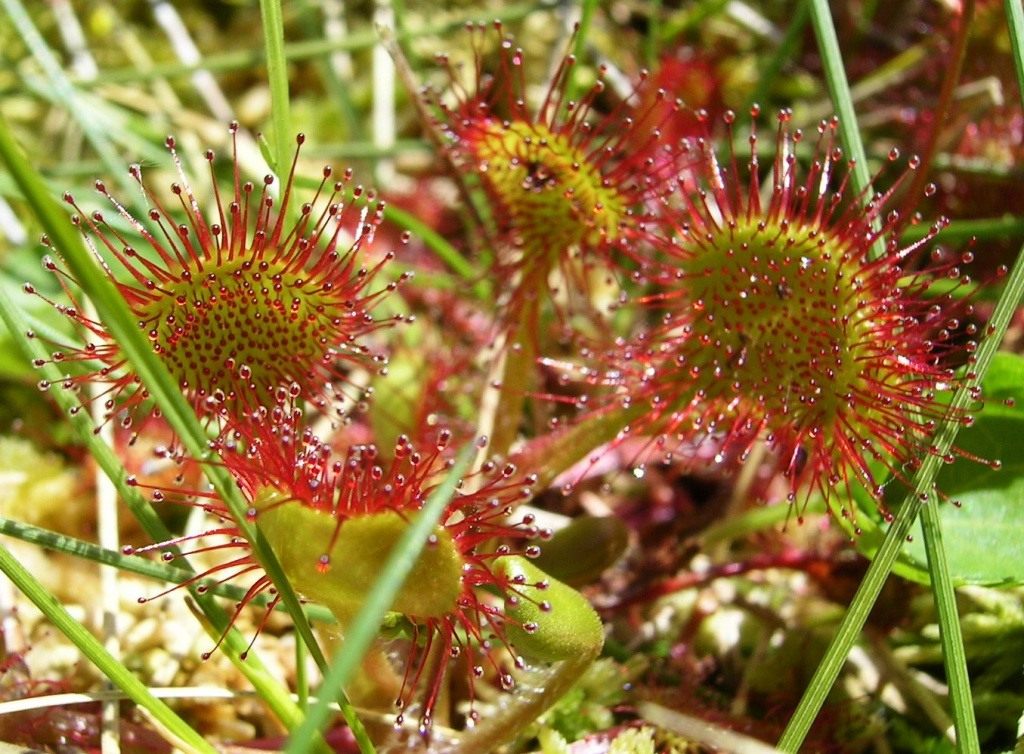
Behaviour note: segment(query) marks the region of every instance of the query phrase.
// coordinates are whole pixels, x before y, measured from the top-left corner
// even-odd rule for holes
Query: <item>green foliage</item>
[[[655,741],[653,728],[624,729],[612,740],[607,750],[609,754],[655,754]],[[538,736],[542,754],[572,754],[565,739],[553,729],[544,728]]]
[[[952,464],[943,468],[936,478],[936,487],[942,498],[936,503],[944,536],[944,546],[952,577],[955,584],[1012,585],[1024,583],[1024,544],[1019,536],[1024,517],[1024,445],[1008,439],[1024,435],[1024,357],[1009,353],[997,353],[983,383],[983,403],[978,411],[973,412],[974,422],[959,432]],[[929,572],[921,529],[918,525],[903,550],[897,571],[903,576],[925,584],[929,583]],[[881,520],[873,514],[874,506],[866,501],[863,507],[866,515],[860,522],[864,532],[854,540],[859,549],[870,555],[877,549],[883,529]]]
[[[1024,543],[1020,536],[1024,521],[1024,444],[1010,439],[1024,436],[1024,358],[1016,354],[998,353],[983,382],[984,406],[976,415],[974,424],[960,432],[956,445],[964,456],[939,474],[936,485],[945,500],[939,507],[947,557],[954,581],[958,584],[1010,585],[1024,583]],[[903,552],[923,578],[927,572],[921,536],[916,535]],[[989,466],[998,461],[999,469]]]
[[[613,708],[626,700],[628,684],[641,673],[643,666],[642,660],[628,664],[620,664],[609,658],[601,658],[588,668],[572,687],[541,719],[537,735],[543,745],[546,740],[574,742],[592,733],[604,731],[614,723]]]

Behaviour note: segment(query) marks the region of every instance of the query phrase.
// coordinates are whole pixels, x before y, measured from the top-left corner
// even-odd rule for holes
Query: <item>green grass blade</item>
[[[823,64],[828,90],[840,122],[839,127],[841,141],[849,159],[855,162],[851,175],[854,190],[859,193],[866,191],[871,181],[865,151],[857,123],[856,115],[836,32],[827,0],[805,0],[810,4],[811,19]],[[871,197],[864,197],[865,202]]]
[[[806,0],[810,5],[811,20],[822,61],[830,97],[840,120],[839,125],[840,140],[852,165],[851,170],[851,183],[862,204],[867,204],[871,199],[870,185],[871,178],[867,163],[866,152],[859,131],[852,96],[829,5],[827,0]],[[878,258],[885,254],[885,240],[879,237],[872,246],[870,257]]]
[[[399,138],[392,145],[384,146],[378,145],[368,141],[352,139],[341,142],[322,142],[310,145],[302,152],[309,157],[325,157],[329,159],[346,160],[358,159],[363,160],[372,160],[386,158],[394,158],[402,154],[415,153],[429,155],[433,147],[425,139],[409,138]]]
[[[1014,67],[1019,87],[1022,102],[1024,102],[1024,10],[1019,0],[1004,0],[1004,6],[1010,33],[1010,39],[1014,63]]]
[[[385,201],[384,218],[399,227],[410,232],[436,254],[439,259],[455,274],[467,281],[471,281],[472,290],[482,300],[488,300],[492,294],[490,284],[484,277],[449,241],[414,214]],[[295,177],[295,185],[315,189],[319,187],[319,181],[301,177]],[[355,196],[349,190],[345,195],[347,201],[355,201]]]
[[[911,215],[919,198],[925,191],[944,130],[938,125],[958,115],[959,106],[954,104],[956,91],[965,61],[975,9],[975,0],[962,0],[952,20],[953,26],[951,37],[948,41],[949,49],[943,52],[943,74],[937,99],[930,109],[934,126],[925,129],[925,138],[919,154],[920,163],[907,189],[900,212],[907,216]]]
[[[440,234],[413,214],[391,204],[387,204],[384,211],[384,217],[400,227],[410,231],[429,248],[456,274],[466,280],[473,280],[472,288],[479,298],[486,300],[490,294],[490,287],[470,262],[466,260],[458,250]]]
[[[648,69],[654,69],[658,65],[661,52],[661,28],[663,8],[662,0],[649,0],[646,4],[646,17],[648,28],[643,40],[643,59]]]
[[[91,108],[84,105],[81,97],[64,72],[57,58],[33,23],[23,4],[18,0],[0,0],[4,10],[34,58],[45,74],[54,98],[76,122],[108,171],[119,178],[125,174],[121,167],[117,154],[105,131],[97,125]]]
[[[989,240],[1020,239],[1024,238],[1024,217],[1018,216],[1003,216],[1005,217],[962,220],[953,220],[934,237],[934,242],[952,245],[966,243],[972,239]],[[900,243],[905,245],[920,241],[932,230],[928,223],[921,223],[907,228],[900,234]]]
[[[340,115],[345,127],[345,133],[349,140],[362,140],[364,136],[364,126],[349,91],[349,83],[342,80],[331,61],[325,58],[316,60],[317,68],[322,79],[327,98]],[[306,33],[312,37],[322,31],[321,17],[326,14],[326,10],[321,7],[321,3],[315,3],[310,0],[301,0],[298,4],[301,22]]]
[[[308,750],[309,742],[328,720],[331,700],[339,694],[355,672],[378,632],[382,621],[437,523],[454,494],[459,480],[466,471],[476,451],[474,445],[468,445],[461,450],[442,484],[431,493],[419,514],[405,532],[383,566],[380,576],[359,612],[347,628],[344,641],[336,654],[319,690],[317,703],[310,708],[305,721],[290,738],[285,750],[286,754],[300,754]]]
[[[291,147],[292,127],[291,127],[287,64],[284,52],[283,17],[280,0],[260,0],[260,9],[263,29],[267,72],[271,99],[272,137],[271,141],[273,156],[272,170],[280,176],[288,169],[286,163]]]
[[[166,563],[134,555],[126,555],[116,551],[100,547],[92,543],[19,521],[0,516],[0,533],[56,552],[60,552],[99,564],[112,566],[122,571],[169,583],[180,584],[193,577],[196,572],[193,568],[172,566]],[[221,583],[212,578],[201,583],[207,587],[207,593],[227,598],[235,602],[242,600],[246,593],[246,589],[229,583]],[[324,607],[317,605],[308,605],[304,607],[310,617],[321,622],[336,623],[334,616]],[[261,594],[252,599],[252,605],[265,605],[271,600],[268,595]],[[277,609],[284,611],[284,606],[278,605]]]
[[[920,506],[924,542],[938,615],[940,637],[949,690],[949,696],[957,738],[957,748],[960,754],[980,754],[980,744],[973,706],[971,687],[953,583],[942,542],[941,523],[934,494],[930,494],[927,502]]]
[[[115,567],[121,570],[159,580],[180,583],[194,575],[194,571],[175,567],[159,562],[106,549],[92,543],[12,519],[0,516],[0,533],[46,549],[67,554],[100,564]],[[211,591],[238,599],[245,593],[240,587],[225,584],[217,587],[211,586]]]
[[[940,425],[933,439],[933,452],[926,454],[913,480],[913,492],[906,497],[868,569],[837,631],[777,746],[786,752],[795,752],[799,749],[854,645],[917,516],[921,504],[932,492],[935,479],[961,426],[960,422],[947,420]],[[976,402],[972,395],[979,389],[987,369],[1005,334],[1011,319],[1024,293],[1024,249],[1021,249],[988,325],[986,335],[976,354],[977,360],[971,377],[953,395],[950,404],[950,414],[963,412]]]
[[[709,526],[698,536],[703,549],[708,550],[722,543],[729,543],[754,533],[772,529],[792,522],[793,512],[787,505],[769,505],[754,507],[737,514],[728,516]],[[805,517],[826,514],[827,508],[824,501],[819,495],[801,506],[801,512]]]
[[[127,83],[148,81],[163,78],[186,77],[198,70],[217,72],[249,70],[262,64],[265,60],[265,50],[261,48],[205,56],[202,61],[195,64],[170,63],[154,65],[143,70],[136,67],[128,67],[106,70],[94,79],[76,82],[82,89],[112,83]],[[341,39],[333,40],[315,40],[285,44],[283,52],[285,59],[291,61],[306,60],[339,51],[354,51],[368,49],[379,42],[379,36],[375,28],[355,32]],[[395,36],[399,41],[423,36],[444,35],[462,28],[468,22],[481,20],[479,11],[474,10],[447,21],[425,25],[415,30],[398,30]],[[502,9],[501,18],[507,22],[519,20],[546,6],[547,2],[533,2],[506,6]]]
[[[748,102],[748,107],[756,104],[763,105],[773,84],[777,81],[780,74],[786,63],[796,58],[800,50],[808,18],[809,4],[808,0],[801,0],[797,4],[793,17],[786,29],[783,37],[776,49],[763,65],[759,66],[760,70],[756,86]],[[747,113],[741,113],[742,118],[747,117]]]
[[[577,75],[579,66],[585,59],[587,41],[594,14],[597,4],[596,0],[583,0],[581,4],[580,15],[575,36],[572,53],[578,63],[569,70],[569,79],[566,86],[567,97],[571,100],[578,100],[583,91],[581,86],[577,83]]]
[[[74,619],[60,603],[25,569],[5,546],[0,545],[0,568],[17,588],[36,605],[53,625],[72,641],[87,658],[112,682],[137,704],[147,710],[168,732],[174,736],[190,751],[216,754],[217,750],[209,744],[162,701],[151,695],[145,685],[129,670],[112,656],[84,626]]]

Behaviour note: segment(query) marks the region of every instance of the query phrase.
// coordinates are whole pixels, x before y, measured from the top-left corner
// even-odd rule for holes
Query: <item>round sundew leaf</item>
[[[954,584],[1009,585],[1024,583],[1024,541],[1019,534],[1024,528],[1024,444],[1016,439],[1024,437],[1024,357],[1000,352],[996,356],[984,381],[985,406],[976,415],[974,425],[961,429],[954,445],[966,455],[940,471],[936,484],[944,499],[939,505],[944,547]],[[929,577],[921,527],[919,522],[893,571],[911,580],[928,583]],[[854,539],[858,550],[871,558],[880,545],[885,528],[876,514],[861,519],[862,533]],[[985,461],[1001,460],[1001,468],[995,470]],[[862,510],[872,510],[875,504],[860,500]],[[906,493],[897,485],[893,485],[894,498]]]
[[[586,152],[594,147],[580,147],[569,134],[552,131],[543,123],[516,119],[509,123],[493,120],[479,127],[479,132],[467,140],[476,162],[488,166],[482,173],[488,187],[498,200],[505,222],[514,223],[525,253],[531,255],[555,253],[578,244],[597,245],[616,238],[626,211],[627,200],[605,176]]]
[[[394,511],[365,514],[347,519],[336,532],[337,519],[330,512],[309,507],[292,500],[283,501],[279,493],[269,490],[256,497],[257,524],[268,541],[293,587],[307,598],[326,606],[343,622],[352,617],[364,602],[380,575],[380,568],[409,525],[408,521]],[[450,534],[438,526],[431,541],[422,551],[391,608],[395,612],[420,618],[441,617],[452,611],[461,592],[463,560]]]

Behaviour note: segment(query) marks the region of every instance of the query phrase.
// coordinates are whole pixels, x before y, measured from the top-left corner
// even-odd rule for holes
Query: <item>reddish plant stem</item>
[[[969,32],[974,15],[975,0],[963,0],[959,22],[954,33],[953,47],[950,53],[950,62],[942,81],[938,102],[935,107],[926,145],[920,157],[920,167],[915,171],[911,184],[906,192],[900,212],[901,217],[909,217],[913,212],[918,201],[923,194],[930,175],[930,168],[936,154],[941,128],[950,110],[955,89],[959,80],[965,58]]]
[[[452,160],[451,151],[446,143],[422,94],[422,89],[401,47],[389,33],[382,35],[382,41],[394,63],[399,79],[405,87],[422,125],[425,135],[443,158],[465,206],[489,250],[496,249],[496,241],[473,200],[472,192],[466,183],[463,174]]]
[[[599,612],[606,613],[638,604],[646,603],[667,595],[686,589],[705,586],[718,579],[739,576],[750,572],[776,568],[805,571],[818,564],[828,565],[834,563],[834,557],[820,554],[793,550],[781,553],[758,555],[744,561],[717,565],[701,573],[688,572],[652,585],[632,594],[628,593],[614,603],[598,606]]]

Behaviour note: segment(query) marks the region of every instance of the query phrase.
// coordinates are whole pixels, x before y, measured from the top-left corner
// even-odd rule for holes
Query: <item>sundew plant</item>
[[[1024,155],[1024,13],[1018,0],[994,3],[570,2],[511,5],[323,2],[149,3],[0,0],[0,391],[0,744],[45,751],[526,752],[1012,752],[1024,748],[1024,499],[1021,214],[1020,160]]]

